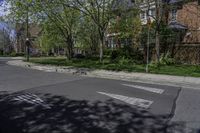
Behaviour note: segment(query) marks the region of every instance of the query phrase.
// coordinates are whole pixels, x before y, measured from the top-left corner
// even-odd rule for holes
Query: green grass
[[[10,57],[12,56],[6,55],[0,55],[0,57]]]
[[[104,63],[100,63],[98,59],[74,59],[70,61],[67,61],[66,58],[62,57],[42,57],[38,58],[31,58],[30,62],[47,65],[66,66],[71,66],[79,68],[101,69],[106,70],[118,71],[135,72],[145,72],[145,65],[143,64],[125,63],[126,64],[120,63],[112,63],[108,60],[110,59],[104,59]],[[188,65],[172,65],[168,66],[166,65],[162,65],[158,68],[151,66],[150,67],[150,73],[159,74],[174,75],[181,76],[185,76],[200,77],[200,66]]]
[[[189,76],[196,77],[200,77],[200,66],[188,65],[169,65],[171,66],[164,65],[166,66],[162,66],[158,69],[154,69],[156,68],[152,69],[151,67],[151,73],[160,74],[172,75],[183,76]]]

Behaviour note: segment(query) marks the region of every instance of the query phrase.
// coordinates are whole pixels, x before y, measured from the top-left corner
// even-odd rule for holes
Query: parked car
[[[85,58],[85,55],[78,53],[80,54],[74,54],[73,58],[81,59]]]

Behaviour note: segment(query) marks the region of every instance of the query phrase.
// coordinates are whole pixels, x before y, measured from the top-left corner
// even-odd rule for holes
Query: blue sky
[[[10,38],[15,38],[16,37],[16,33],[14,29],[13,28],[12,29],[10,25],[4,22],[0,22],[0,30],[4,30],[9,34]]]
[[[6,8],[4,0],[0,0],[0,16],[5,15],[5,8]]]
[[[13,29],[9,29],[9,25],[3,22],[0,22],[0,30],[4,29],[5,30],[9,33],[11,38],[14,38],[15,36],[16,35],[14,30]],[[2,16],[6,14],[5,9],[7,7],[4,2],[4,0],[0,0],[0,16]]]

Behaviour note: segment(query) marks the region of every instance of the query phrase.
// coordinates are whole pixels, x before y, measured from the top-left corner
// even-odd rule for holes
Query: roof
[[[124,9],[129,9],[133,8],[135,4],[134,0],[114,0],[113,4],[113,8],[112,6],[113,10]]]
[[[170,27],[168,28],[179,30],[187,30],[189,28],[187,26],[177,22],[175,21],[171,21],[173,22],[170,22],[168,26]]]
[[[137,0],[114,0],[113,3],[113,8],[112,6],[113,10],[124,9],[130,9],[136,6],[135,1]],[[171,4],[176,4],[180,2],[183,2],[183,0],[161,0],[164,2]]]
[[[182,0],[169,0],[169,4],[173,4],[184,1]]]

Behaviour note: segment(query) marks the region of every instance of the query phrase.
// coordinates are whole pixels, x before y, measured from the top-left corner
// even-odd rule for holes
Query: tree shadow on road
[[[54,96],[50,94],[40,95],[40,97],[52,108],[47,108],[42,105],[38,104],[36,105],[25,102],[14,101],[12,100],[15,95],[9,95],[3,92],[0,96],[0,132],[3,133],[172,133],[176,128],[176,133],[183,133],[183,128],[175,124],[171,124],[167,123],[167,116],[156,116],[143,109],[139,108],[134,108],[127,105],[115,103],[114,101],[110,100],[103,102],[99,101],[93,102],[82,100],[76,100],[68,99],[64,97],[60,96]]]

